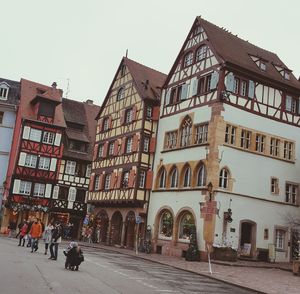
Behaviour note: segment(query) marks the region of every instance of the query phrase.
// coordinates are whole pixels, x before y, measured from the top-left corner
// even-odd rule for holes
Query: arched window
[[[166,184],[166,172],[164,168],[160,171],[159,178],[159,188],[165,188]]]
[[[161,216],[160,220],[159,231],[159,236],[162,237],[166,238],[170,238],[172,237],[173,229],[173,218],[172,214],[168,211],[164,211]]]
[[[186,54],[184,58],[184,67],[186,67],[192,64],[193,60],[193,54],[194,53],[190,52]]]
[[[224,169],[221,169],[219,177],[219,187],[227,189],[228,187],[229,173],[227,169],[226,168],[222,168]]]
[[[181,138],[180,143],[181,147],[184,147],[190,145],[191,141],[192,129],[192,124],[193,124],[191,119],[188,115],[183,121],[181,127]]]
[[[187,166],[184,172],[183,186],[186,187],[190,187],[191,183],[191,169],[188,165],[188,168]]]
[[[171,172],[171,176],[170,187],[172,188],[176,188],[178,185],[178,173],[177,168],[173,168],[173,170]]]
[[[195,231],[195,221],[193,215],[189,212],[187,212],[183,214],[180,220],[179,229],[179,233],[178,238],[184,240],[190,240],[190,237],[193,231],[194,229]]]
[[[120,88],[117,94],[117,101],[122,100],[125,96],[125,90],[123,86],[122,88]]]
[[[206,172],[204,164],[200,164],[200,165],[197,172],[197,180],[196,182],[197,186],[201,187],[206,185]]]
[[[77,192],[76,188],[72,187],[70,187],[69,190],[68,197],[68,201],[75,201],[76,199],[76,192]]]
[[[196,52],[196,60],[197,62],[206,58],[207,48],[207,46],[205,45],[201,45],[203,46],[200,46]]]

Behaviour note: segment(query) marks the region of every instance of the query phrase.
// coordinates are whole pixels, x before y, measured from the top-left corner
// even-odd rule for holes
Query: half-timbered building
[[[143,226],[145,222],[152,180],[152,172],[153,156],[156,144],[156,132],[159,115],[160,95],[161,87],[165,79],[165,75],[157,71],[124,57],[121,62],[99,113],[98,118],[96,141],[93,159],[89,198],[88,202],[94,207],[94,223],[100,227],[100,241],[110,244],[116,244],[130,248],[134,247],[136,228],[136,218],[141,219],[140,232],[143,232]]]
[[[197,17],[179,53],[163,87],[161,103],[161,109],[154,166],[154,180],[148,215],[148,223],[154,231],[153,243],[155,252],[164,254],[183,256],[189,247],[191,232],[196,228],[198,245],[203,257],[211,247],[229,247],[237,249],[240,255],[256,259],[267,259],[267,251],[269,258],[278,261],[287,261],[292,257],[296,234],[288,224],[288,220],[292,215],[299,214],[299,201],[300,141],[299,133],[300,119],[300,84],[288,67],[279,58],[276,54],[258,47],[201,18]]]
[[[57,189],[58,191],[58,199],[53,200],[51,211],[51,218],[60,220],[64,223],[71,223],[73,228],[71,233],[73,238],[79,238],[79,234],[83,219],[87,212],[86,205],[86,194],[88,190],[90,178],[92,157],[96,131],[96,117],[99,113],[100,107],[93,104],[93,100],[87,100],[85,103],[63,98],[62,101],[63,113],[67,127],[64,132],[63,139],[63,157],[59,160],[58,181]]]
[[[17,114],[15,127],[6,181],[6,188],[4,195],[6,208],[4,212],[4,219],[1,226],[5,229],[9,224],[13,226],[24,218],[35,216],[40,218],[45,222],[47,221],[52,199],[58,199],[57,179],[59,167],[59,162],[62,157],[63,149],[62,140],[62,133],[66,126],[62,109],[62,91],[56,88],[56,82],[50,87],[23,79],[21,79],[20,86],[20,102]]]

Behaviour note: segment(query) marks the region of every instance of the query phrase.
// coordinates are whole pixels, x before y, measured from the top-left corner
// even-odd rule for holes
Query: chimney
[[[52,86],[52,88],[56,89],[57,87],[57,83],[55,82],[53,82],[51,86]]]
[[[86,102],[88,105],[93,105],[93,100],[87,99]]]

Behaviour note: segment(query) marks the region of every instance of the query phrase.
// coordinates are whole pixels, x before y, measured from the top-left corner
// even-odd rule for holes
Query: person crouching
[[[68,250],[64,250],[64,253],[66,256],[65,268],[78,271],[79,270],[79,266],[84,260],[83,254],[81,249],[77,242],[71,242],[67,249]]]

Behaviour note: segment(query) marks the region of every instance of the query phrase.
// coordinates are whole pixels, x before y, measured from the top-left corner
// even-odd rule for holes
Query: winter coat
[[[30,234],[32,238],[40,238],[42,234],[42,227],[40,223],[33,223],[30,230]]]
[[[26,235],[28,227],[28,225],[29,224],[25,223],[24,224],[20,230],[20,236],[24,237]]]
[[[52,231],[52,243],[61,243],[61,239],[62,231],[61,226],[56,226]]]
[[[81,250],[80,247],[74,247],[68,251],[67,256],[67,263],[71,266],[76,266],[80,265],[83,260],[83,255]]]
[[[53,227],[52,225],[48,225],[48,227],[47,225],[43,234],[43,238],[45,243],[47,244],[51,243],[52,239],[52,233]]]

